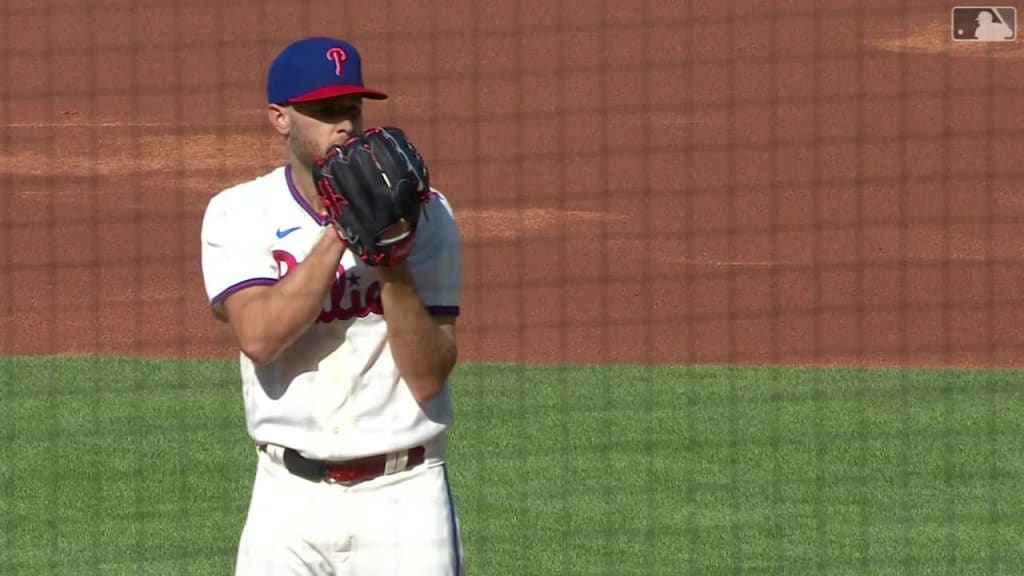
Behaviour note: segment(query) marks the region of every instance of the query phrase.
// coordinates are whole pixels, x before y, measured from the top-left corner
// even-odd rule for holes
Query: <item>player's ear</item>
[[[290,116],[287,108],[276,104],[271,104],[268,108],[268,119],[273,128],[282,135],[287,135],[290,130]]]

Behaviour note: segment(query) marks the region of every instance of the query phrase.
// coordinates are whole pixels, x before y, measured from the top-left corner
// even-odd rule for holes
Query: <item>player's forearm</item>
[[[243,322],[238,322],[240,343],[244,352],[255,362],[261,364],[273,361],[299,337],[318,316],[336,275],[338,265],[344,248],[333,230],[326,229],[324,234],[306,259],[292,270],[275,285],[247,303],[243,312]]]
[[[457,348],[453,332],[447,331],[437,324],[429,314],[419,298],[407,266],[402,264],[391,268],[382,268],[379,272],[383,310],[388,329],[388,339],[392,354],[400,373],[418,402],[424,403],[440,393],[457,360]]]

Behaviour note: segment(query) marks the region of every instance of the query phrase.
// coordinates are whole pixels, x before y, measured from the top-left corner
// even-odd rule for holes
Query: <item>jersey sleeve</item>
[[[460,309],[460,296],[462,280],[462,254],[459,232],[453,212],[447,199],[439,193],[434,192],[420,220],[421,231],[417,232],[416,246],[409,258],[409,263],[419,296],[429,313],[434,316],[458,316]]]
[[[250,224],[244,216],[246,210],[240,206],[232,206],[232,196],[216,196],[209,202],[203,219],[201,231],[201,264],[207,296],[211,305],[216,309],[220,307],[225,299],[232,294],[249,287],[274,285],[277,280],[277,265],[269,248],[252,236]]]

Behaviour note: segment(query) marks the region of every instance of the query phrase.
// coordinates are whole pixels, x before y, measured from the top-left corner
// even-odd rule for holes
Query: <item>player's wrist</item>
[[[388,266],[379,266],[375,267],[377,272],[378,278],[382,285],[389,284],[413,284],[411,272],[406,261],[404,261]]]
[[[321,241],[329,246],[333,247],[337,246],[344,249],[347,245],[340,232],[332,221],[321,228]]]

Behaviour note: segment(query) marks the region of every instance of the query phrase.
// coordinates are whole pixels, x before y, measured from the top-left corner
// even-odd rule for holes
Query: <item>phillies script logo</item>
[[[341,48],[337,47],[333,47],[326,51],[326,58],[334,62],[336,67],[336,75],[341,76],[343,73],[343,64],[347,59],[347,53]]]
[[[317,323],[326,323],[337,320],[347,320],[365,317],[371,314],[383,315],[379,282],[374,281],[364,288],[360,286],[360,279],[355,270],[348,271],[339,264],[335,280],[332,284],[326,307],[322,309],[316,320]],[[298,265],[297,259],[289,253],[281,250],[274,250],[273,254],[278,270],[278,279],[283,278]]]

